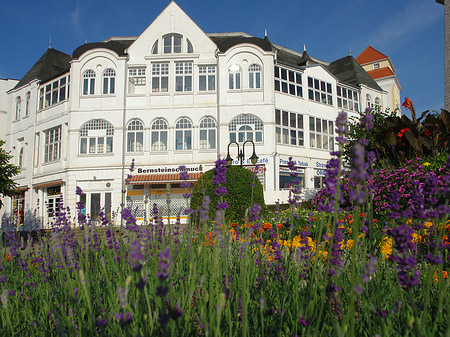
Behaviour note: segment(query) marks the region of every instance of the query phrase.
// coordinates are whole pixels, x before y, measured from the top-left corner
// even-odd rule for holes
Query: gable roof
[[[105,41],[101,42],[97,42],[84,44],[75,49],[72,55],[72,59],[77,59],[85,53],[90,50],[99,48],[104,49],[108,49],[115,52],[118,56],[126,56],[125,50],[136,40],[133,38],[123,39],[111,40],[109,39]]]
[[[229,49],[236,45],[241,44],[247,43],[252,44],[258,46],[265,51],[272,51],[272,45],[268,39],[267,36],[263,39],[259,38],[243,33],[238,33],[238,35],[231,33],[230,35],[224,34],[207,34],[210,39],[216,44],[220,52],[225,52]]]
[[[356,61],[361,64],[364,64],[377,61],[388,59],[388,57],[371,46],[368,46],[361,54],[356,57]]]
[[[391,76],[395,76],[394,72],[389,68],[388,67],[384,67],[382,68],[368,71],[368,74],[374,79],[378,79],[387,77]]]
[[[349,55],[333,62],[328,65],[328,70],[341,81],[350,84],[357,86],[363,84],[367,86],[376,90],[382,91],[381,87],[374,80],[362,67],[353,57]]]
[[[60,75],[70,70],[70,66],[71,56],[62,52],[52,48],[48,48],[44,54],[41,57],[16,85],[13,89],[17,89],[27,84],[35,79],[39,80],[40,82],[44,82],[50,79]]]

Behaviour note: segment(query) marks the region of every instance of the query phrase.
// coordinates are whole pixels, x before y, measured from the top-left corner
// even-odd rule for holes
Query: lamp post
[[[249,142],[253,145],[253,153],[251,157],[249,158],[252,164],[254,165],[256,164],[259,157],[256,155],[254,142],[250,140],[246,140],[242,145],[242,149],[240,149],[239,143],[235,142],[231,142],[228,144],[227,151],[227,156],[225,160],[226,160],[228,167],[232,164],[233,159],[230,155],[230,150],[229,152],[230,145],[235,144],[237,144],[236,145],[238,149],[238,154],[237,159],[241,160],[240,161],[240,166],[242,167],[244,159],[245,159],[245,144]]]

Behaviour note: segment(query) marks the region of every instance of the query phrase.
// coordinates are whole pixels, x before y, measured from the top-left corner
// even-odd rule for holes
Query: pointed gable
[[[352,56],[346,56],[331,63],[328,67],[329,71],[341,81],[354,85],[358,85],[363,84],[367,86],[376,90],[382,91],[381,87],[374,80],[362,67]]]
[[[44,82],[50,79],[69,71],[70,67],[71,56],[55,49],[49,48],[17,84],[13,89],[17,89],[25,85],[35,79],[39,80],[40,82]]]
[[[370,46],[368,46],[360,55],[356,57],[356,61],[360,64],[364,64],[389,59],[388,57],[374,48]]]
[[[173,1],[172,1],[147,28],[131,45],[128,49],[128,53],[130,56],[130,62],[139,61],[152,54],[152,48],[157,40],[159,42],[158,49],[158,54],[163,54],[163,42],[162,37],[171,34],[181,35],[185,44],[187,39],[193,45],[193,53],[214,53],[216,46],[211,40],[185,12]]]

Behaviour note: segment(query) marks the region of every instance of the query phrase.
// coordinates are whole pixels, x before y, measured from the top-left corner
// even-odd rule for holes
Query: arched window
[[[229,75],[229,89],[240,89],[241,87],[241,70],[239,66],[240,65],[235,64],[231,66],[228,71]]]
[[[29,116],[30,102],[30,97],[31,93],[29,92],[26,93],[25,111],[25,117]]]
[[[200,135],[199,148],[202,149],[215,149],[216,147],[216,123],[214,119],[210,117],[206,117],[201,120],[200,125]]]
[[[251,140],[255,142],[263,142],[263,124],[261,120],[253,115],[244,114],[236,117],[230,122],[229,126],[229,130],[230,142],[243,142],[247,140]]]
[[[158,40],[156,40],[152,47],[151,53],[154,54],[158,54]]]
[[[181,35],[173,34],[172,35],[168,35],[164,37],[163,38],[164,52],[165,54],[170,53],[181,53],[182,49],[181,45],[182,37]]]
[[[151,150],[154,151],[167,151],[168,139],[168,127],[166,121],[163,119],[159,118],[154,121],[151,127],[152,131],[151,132]]]
[[[381,98],[377,97],[375,99],[375,105],[380,105],[380,99]]]
[[[189,119],[185,118],[181,118],[176,124],[175,145],[175,150],[191,150],[192,146],[192,125]]]
[[[194,52],[193,49],[192,43],[188,40],[190,39],[186,39],[187,47],[187,53],[192,53]]]
[[[94,95],[95,91],[95,72],[92,70],[88,70],[83,73],[83,89],[82,94],[85,95]]]
[[[130,121],[127,128],[127,152],[142,152],[143,150],[143,133],[144,127],[142,122],[136,119]]]
[[[258,64],[254,64],[249,67],[249,87],[253,89],[257,89],[261,88],[261,66],[257,65]]]
[[[114,129],[111,123],[101,119],[93,119],[84,124],[80,130],[80,154],[92,154],[113,153],[113,141]]]
[[[371,107],[371,96],[370,94],[366,94],[366,97],[367,107]]]
[[[24,152],[24,148],[23,147],[20,149],[18,161],[18,165],[20,169],[23,169]]]
[[[115,92],[115,82],[116,72],[112,69],[106,69],[103,73],[103,94],[114,94]]]
[[[20,96],[16,98],[16,103],[15,116],[15,120],[19,120],[21,115],[21,98]]]

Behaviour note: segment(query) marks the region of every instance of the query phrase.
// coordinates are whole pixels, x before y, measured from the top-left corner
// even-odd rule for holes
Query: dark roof
[[[233,35],[235,36],[217,35],[209,35],[210,39],[216,44],[220,52],[225,52],[232,47],[239,44],[249,43],[258,46],[265,51],[272,51],[272,45],[266,36],[264,39],[255,37],[239,36]]]
[[[301,57],[298,65],[300,66],[304,66],[312,64],[317,64],[309,55],[305,49]]]
[[[37,78],[40,82],[44,82],[50,79],[69,71],[70,67],[71,56],[55,49],[49,48],[25,75],[17,84],[13,89],[17,89],[25,85],[31,81]]]
[[[72,59],[77,59],[86,52],[90,50],[99,48],[112,50],[119,56],[126,56],[125,50],[135,41],[133,40],[112,40],[114,41],[89,43],[82,45],[75,49],[72,55]]]
[[[347,56],[333,62],[328,65],[328,70],[341,81],[353,85],[357,86],[363,84],[376,90],[383,91],[380,87],[375,81],[362,67],[352,56]]]

